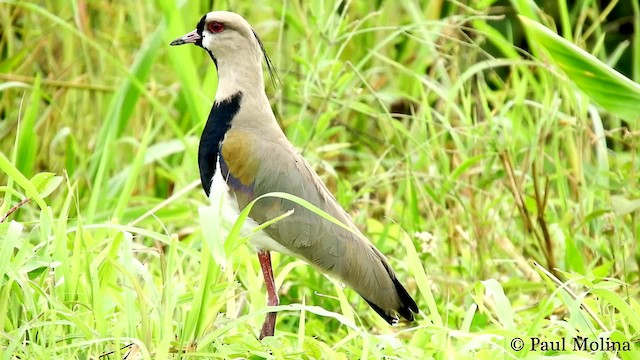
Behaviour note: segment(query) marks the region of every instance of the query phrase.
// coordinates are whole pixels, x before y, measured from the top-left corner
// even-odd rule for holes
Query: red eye
[[[222,32],[224,29],[224,24],[217,22],[212,22],[208,24],[208,28],[211,32],[216,33]]]

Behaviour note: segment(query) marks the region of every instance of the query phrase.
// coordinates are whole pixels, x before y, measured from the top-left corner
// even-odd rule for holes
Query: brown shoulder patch
[[[259,159],[253,155],[254,153],[255,135],[249,133],[236,130],[231,130],[226,133],[223,143],[221,151],[222,156],[229,169],[230,175],[239,180],[243,185],[248,186],[254,182],[259,163]]]

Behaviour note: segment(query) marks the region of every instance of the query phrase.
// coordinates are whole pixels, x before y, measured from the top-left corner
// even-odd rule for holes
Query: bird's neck
[[[223,61],[218,61],[218,87],[215,98],[215,103],[224,103],[238,94],[241,94],[241,105],[231,124],[231,128],[242,128],[251,131],[256,131],[267,137],[277,137],[284,136],[276,120],[265,91],[261,63],[255,61],[247,61],[242,64],[236,62],[233,64],[227,64]]]
[[[220,58],[217,62],[218,76],[218,86],[215,98],[216,102],[223,101],[236,93],[241,92],[245,99],[250,98],[265,98],[261,100],[268,101],[266,97],[264,86],[263,73],[260,63],[255,64],[255,61],[248,61],[249,59],[236,58],[233,64]]]

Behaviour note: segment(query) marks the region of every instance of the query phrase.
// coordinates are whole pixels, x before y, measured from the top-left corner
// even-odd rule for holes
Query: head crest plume
[[[259,44],[261,50],[264,56],[272,83],[274,86],[274,88],[277,88],[277,84],[281,84],[281,81],[273,65],[273,64],[268,55],[261,40],[255,31],[255,30],[251,29],[255,37]]]

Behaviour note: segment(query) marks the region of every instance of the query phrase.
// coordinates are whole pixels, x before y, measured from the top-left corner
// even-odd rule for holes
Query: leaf
[[[619,330],[614,330],[608,337],[611,342],[617,343],[621,345],[627,343],[629,344],[629,351],[620,351],[617,353],[620,357],[620,359],[625,360],[637,359],[640,358],[640,353],[634,343],[630,342],[628,338]]]
[[[488,298],[492,298],[495,305],[495,311],[501,324],[506,328],[513,331],[515,328],[513,310],[509,299],[507,298],[501,285],[496,279],[490,279],[485,281],[480,281],[487,291],[485,293]]]
[[[526,17],[519,15],[521,22],[533,41],[547,52],[553,60],[578,87],[583,92],[606,110],[629,121],[640,120],[640,86],[576,45],[561,37],[539,23]]]
[[[629,214],[639,209],[640,209],[640,199],[632,200],[626,198],[626,197],[619,195],[611,195],[611,203],[612,209],[617,216],[621,216]]]
[[[23,266],[20,271],[28,276],[30,280],[34,280],[41,275],[48,269],[53,269],[60,266],[62,262],[54,261],[47,261],[39,259],[34,259]]]
[[[22,82],[14,81],[8,81],[0,84],[0,92],[1,92],[14,88],[19,88],[30,89],[31,87],[30,85]]]
[[[242,316],[219,327],[212,331],[201,339],[197,344],[198,349],[203,348],[217,339],[221,338],[224,334],[234,328],[238,328],[240,324],[246,323],[251,319],[258,316],[262,316],[269,312],[294,311],[304,311],[312,313],[322,317],[332,318],[338,321],[343,325],[352,329],[355,335],[354,336],[364,337],[366,333],[342,314],[329,311],[317,306],[312,306],[296,304],[289,304],[263,308]]]
[[[17,137],[18,144],[17,149],[17,156],[16,166],[26,177],[32,174],[39,145],[38,136],[35,130],[37,117],[41,113],[39,108],[41,97],[40,85],[41,79],[40,73],[35,76],[35,82],[32,88],[32,92],[29,101],[24,103],[23,107],[24,113],[21,120]]]
[[[506,58],[513,59],[519,59],[521,58],[515,49],[512,43],[499,31],[495,28],[491,26],[485,21],[477,19],[472,21],[473,27],[483,34]]]
[[[11,221],[2,241],[0,241],[0,286],[4,282],[4,278],[11,263],[11,259],[13,255],[14,249],[19,246],[21,236],[24,230],[24,225],[15,221]]]
[[[617,310],[625,320],[626,323],[635,329],[636,332],[640,331],[640,317],[632,308],[628,303],[617,294],[607,289],[596,288],[598,289],[592,289],[591,293],[597,296],[607,302]]]
[[[0,152],[0,169],[16,182],[20,186],[25,190],[27,196],[33,198],[35,202],[39,205],[42,210],[46,209],[47,205],[39,194],[39,192],[31,182],[16,168],[2,152]]]
[[[198,208],[200,223],[202,230],[203,237],[208,246],[208,247],[215,262],[223,269],[226,267],[226,259],[222,236],[221,214],[212,206],[204,206]]]
[[[63,176],[57,176],[53,173],[47,172],[42,172],[44,173],[39,173],[32,177],[30,181],[36,189],[41,197],[44,198],[51,194],[61,184],[63,180]]]

